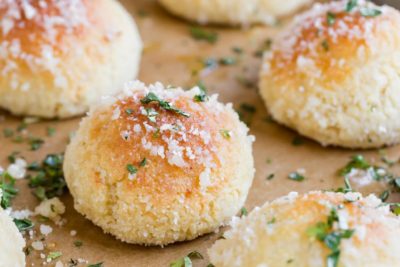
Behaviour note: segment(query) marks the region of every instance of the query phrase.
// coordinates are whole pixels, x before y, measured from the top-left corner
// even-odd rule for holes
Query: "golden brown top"
[[[87,135],[90,141],[96,140],[96,155],[92,155],[89,149],[86,157],[91,158],[96,157],[100,166],[106,166],[108,175],[106,183],[125,182],[127,191],[131,188],[140,188],[141,192],[145,191],[154,196],[160,195],[164,197],[182,194],[189,198],[193,193],[210,192],[215,191],[223,185],[225,180],[234,175],[230,170],[229,164],[239,157],[240,146],[247,137],[247,128],[240,122],[231,107],[218,103],[215,95],[203,102],[196,100],[202,93],[198,87],[187,92],[180,89],[165,89],[159,84],[146,88],[142,88],[142,84],[136,82],[132,87],[136,89],[114,99],[110,103],[94,109],[86,120],[90,122]],[[105,183],[100,170],[96,178],[98,183]],[[219,177],[217,182],[215,177]]]
[[[309,76],[323,79],[342,80],[353,68],[353,61],[362,62],[369,58],[371,54],[376,54],[383,47],[400,47],[400,13],[392,8],[385,6],[379,7],[368,1],[335,1],[325,4],[315,4],[312,9],[297,17],[291,27],[275,40],[272,51],[266,57],[267,62],[266,72],[270,71],[275,74],[305,73]],[[350,2],[356,2],[352,6]]]

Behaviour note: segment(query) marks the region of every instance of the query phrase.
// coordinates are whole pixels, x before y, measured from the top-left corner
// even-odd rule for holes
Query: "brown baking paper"
[[[337,175],[337,170],[344,166],[352,155],[361,153],[372,162],[379,162],[380,156],[377,150],[360,151],[326,148],[303,137],[304,143],[297,146],[293,145],[292,141],[296,133],[271,121],[256,90],[252,84],[257,84],[257,76],[261,60],[253,54],[271,37],[282,28],[284,23],[274,27],[266,27],[258,26],[245,29],[233,28],[208,28],[219,33],[219,40],[214,44],[194,40],[189,33],[190,24],[166,13],[155,1],[145,0],[124,0],[123,3],[135,18],[140,29],[145,46],[139,78],[146,83],[160,81],[167,84],[191,87],[200,79],[205,83],[210,93],[219,93],[221,102],[233,102],[237,109],[244,102],[257,108],[251,124],[251,134],[255,135],[254,153],[256,172],[255,178],[245,206],[249,211],[265,202],[293,191],[304,192],[311,190],[336,188],[343,185],[343,179]],[[71,196],[67,193],[61,198],[67,208],[63,217],[67,222],[61,227],[45,222],[53,227],[53,232],[44,241],[47,247],[43,252],[33,251],[27,258],[27,266],[42,266],[45,260],[40,258],[40,252],[47,256],[50,251],[62,251],[62,256],[46,266],[54,266],[58,259],[67,267],[69,259],[84,259],[91,263],[105,262],[103,266],[168,266],[173,261],[195,250],[200,252],[205,258],[204,260],[193,260],[194,266],[206,266],[209,262],[206,251],[222,233],[209,234],[192,241],[179,243],[162,248],[136,246],[123,243],[106,234],[74,210]],[[63,152],[69,139],[69,134],[77,129],[80,118],[67,120],[38,122],[28,126],[28,132],[34,136],[45,138],[43,147],[36,151],[29,151],[29,144],[16,144],[0,135],[0,166],[8,167],[7,155],[19,150],[29,163],[33,161],[41,161],[47,154]],[[18,210],[28,208],[32,211],[39,203],[28,188],[26,180],[20,180],[16,183],[20,191],[18,196],[13,202],[13,209]],[[201,77],[192,74],[201,69],[203,59],[211,57],[218,58],[235,55],[239,60],[237,64],[230,66],[222,66],[209,73],[202,73]],[[22,120],[1,112],[0,129],[8,128],[15,129]],[[306,178],[302,183],[287,179],[288,174],[299,169],[304,169]],[[397,159],[400,155],[399,147],[386,148],[387,158]],[[56,133],[52,138],[46,135],[47,126],[56,128]],[[242,55],[237,55],[232,51],[232,47],[241,47],[244,51]],[[79,249],[72,243],[77,240],[82,241],[83,245]],[[32,241],[26,235],[28,243],[41,237],[37,233]],[[70,231],[77,231],[77,236],[71,236]],[[266,178],[271,174],[275,175],[271,181]],[[36,221],[36,232],[41,223]],[[375,190],[370,188],[363,191]]]

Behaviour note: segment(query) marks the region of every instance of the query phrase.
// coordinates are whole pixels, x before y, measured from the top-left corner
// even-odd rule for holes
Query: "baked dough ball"
[[[314,0],[288,0],[284,1],[274,0],[160,0],[160,3],[168,10],[172,13],[183,18],[203,24],[211,23],[218,24],[231,24],[235,25],[240,24],[246,24],[259,23],[272,24],[276,21],[277,17],[288,15],[292,13],[301,7],[312,2]]]
[[[266,204],[262,207],[254,209],[249,216],[233,222],[233,228],[224,234],[225,238],[217,241],[209,251],[211,262],[217,267],[229,266],[280,267],[285,266],[308,267],[334,266],[341,267],[377,267],[398,266],[400,261],[400,245],[398,241],[400,237],[400,219],[390,211],[389,206],[382,206],[380,200],[373,195],[363,199],[359,193],[332,193],[312,192],[305,195],[291,193],[287,196]]]
[[[120,4],[114,0],[46,0],[36,1],[32,0],[16,1],[0,1],[0,107],[8,110],[14,114],[45,117],[69,117],[87,112],[89,106],[99,100],[101,95],[113,93],[127,81],[134,78],[137,74],[141,51],[141,43],[139,34],[133,20]]]
[[[358,1],[333,1],[327,4],[317,4],[310,10],[296,18],[293,25],[275,40],[272,50],[266,53],[260,79],[260,92],[272,116],[279,122],[295,129],[300,133],[316,140],[325,145],[334,145],[353,148],[370,148],[397,143],[400,139],[400,96],[399,92],[400,82],[400,15],[398,11],[388,6],[379,7],[370,2],[359,0],[355,7],[350,4]]]
[[[6,213],[5,211],[0,208],[0,267],[25,267],[25,255],[23,249],[25,246],[25,241],[12,220]]]
[[[126,85],[123,93],[116,97],[112,97],[92,110],[82,122],[78,131],[66,151],[64,165],[65,177],[77,210],[102,228],[106,232],[115,235],[118,239],[131,243],[149,245],[164,245],[178,241],[189,240],[210,232],[231,219],[243,206],[254,175],[252,152],[252,137],[247,135],[248,129],[239,119],[231,106],[219,103],[215,94],[207,100],[198,87],[188,91],[180,89],[167,89],[159,83],[147,87],[138,81]]]

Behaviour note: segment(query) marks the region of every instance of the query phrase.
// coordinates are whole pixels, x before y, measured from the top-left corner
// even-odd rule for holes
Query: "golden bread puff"
[[[24,254],[25,241],[22,236],[15,224],[9,215],[0,207],[0,267],[25,267],[25,252]],[[1,198],[1,189],[0,191],[0,200]]]
[[[138,70],[142,46],[139,34],[135,24],[131,17],[118,1],[112,0],[47,0],[35,1],[31,0],[19,1],[0,1],[0,107],[5,109],[16,115],[35,116],[49,118],[57,117],[61,118],[73,116],[85,113],[90,105],[100,100],[101,95],[116,93],[116,89],[122,87],[125,82],[136,77]]]
[[[180,17],[203,24],[212,24],[243,25],[256,23],[271,24],[275,23],[277,18],[288,15],[302,7],[312,2],[312,0],[288,0],[284,1],[274,0],[160,0],[160,3],[170,12]]]
[[[230,104],[224,105],[217,101],[217,95],[208,97],[197,87],[188,91],[178,88],[166,88],[160,83],[148,86],[136,81],[126,85],[124,91],[117,96],[108,98],[91,110],[87,117],[82,120],[80,127],[66,151],[64,165],[65,178],[74,200],[76,210],[84,215],[105,231],[128,243],[151,245],[164,245],[178,241],[189,240],[213,231],[237,213],[245,202],[254,174],[252,151],[252,142],[254,137],[247,135],[248,129],[240,120]]]
[[[312,9],[297,17],[291,26],[276,38],[271,51],[266,52],[260,78],[260,92],[268,109],[275,120],[296,130],[300,133],[325,145],[332,145],[353,148],[370,148],[397,143],[400,139],[400,96],[399,92],[400,82],[400,12],[388,6],[377,6],[368,1],[360,0],[358,1],[335,1],[324,4],[315,4]]]
[[[374,194],[364,198],[358,193],[311,192],[304,195],[293,193],[266,204],[260,208],[256,208],[246,217],[233,221],[232,228],[224,234],[225,239],[218,240],[209,251],[211,262],[217,267],[237,267],[241,266],[268,267],[294,266],[299,267],[349,267],[379,267],[398,266],[400,262],[400,245],[398,241],[400,237],[400,219],[390,211],[390,207],[384,204]]]

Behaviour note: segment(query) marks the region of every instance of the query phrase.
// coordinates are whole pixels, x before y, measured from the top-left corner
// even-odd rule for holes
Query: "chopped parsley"
[[[10,208],[12,199],[17,195],[18,191],[18,190],[15,186],[15,179],[10,175],[6,172],[5,172],[0,175],[0,188],[2,191],[0,202],[0,206],[4,209]]]
[[[175,261],[170,264],[170,267],[192,267],[192,260],[199,259],[204,259],[204,257],[197,251],[192,251],[186,256]]]
[[[231,137],[231,132],[228,130],[223,129],[221,130],[220,131],[221,135],[226,139],[230,139]]]
[[[327,24],[330,26],[334,25],[334,24],[336,20],[336,16],[335,14],[331,12],[327,12]]]
[[[374,17],[378,16],[382,14],[382,11],[378,10],[379,9],[366,8],[362,8],[361,7],[360,12],[363,17]]]
[[[78,248],[80,248],[83,244],[83,242],[79,240],[77,240],[73,242],[74,246]]]
[[[249,126],[250,126],[253,120],[254,115],[256,112],[256,107],[252,105],[246,103],[242,103],[240,106],[240,109],[237,111],[239,115],[239,118]]]
[[[237,54],[243,54],[244,50],[242,48],[238,47],[232,47],[232,51]]]
[[[358,4],[358,0],[349,0],[347,3],[345,11],[347,12],[351,12]]]
[[[196,40],[203,40],[208,42],[212,44],[216,43],[218,40],[218,34],[214,32],[208,31],[202,28],[198,27],[191,27],[190,29],[190,33],[193,39],[194,38]]]
[[[31,150],[34,151],[35,151],[41,148],[41,147],[44,143],[44,140],[39,138],[32,137],[28,140]]]
[[[34,226],[33,222],[28,219],[13,219],[14,222],[20,232],[24,232],[25,231],[33,228]]]
[[[329,44],[328,39],[327,41],[326,39],[322,41],[321,45],[325,52],[328,52],[330,47],[329,48]]]
[[[128,109],[125,110],[125,112],[127,115],[131,115],[133,113],[133,109],[128,108]]]
[[[203,255],[199,252],[197,251],[194,251],[190,252],[187,256],[192,259],[204,259]]]
[[[198,88],[200,89],[200,93],[194,96],[194,101],[197,102],[204,102],[208,100],[207,91],[205,86],[203,82],[201,81],[200,80],[197,84]]]
[[[29,169],[38,172],[34,175],[28,175],[29,182],[29,186],[34,189],[34,195],[41,200],[52,198],[56,196],[61,196],[66,189],[66,184],[62,167],[64,158],[62,154],[48,154],[45,158],[40,165],[37,164],[29,166]]]
[[[356,155],[352,157],[350,162],[343,168],[338,172],[343,176],[348,174],[354,169],[360,169],[365,170],[371,167],[370,165],[365,159],[362,155]]]
[[[274,217],[266,223],[268,224],[266,225],[270,225],[276,223],[276,218]]]
[[[7,158],[10,163],[15,163],[16,159],[16,156],[20,153],[17,151],[12,152],[10,155],[9,154]]]
[[[272,45],[272,39],[266,39],[261,45],[261,46],[254,54],[255,57],[262,57],[264,53],[265,52],[271,49]]]
[[[141,167],[145,167],[147,164],[147,158],[143,158],[139,165]]]
[[[146,108],[145,110],[148,118],[151,122],[156,123],[156,118],[159,114],[155,109],[151,108]]]
[[[331,253],[327,257],[326,262],[328,267],[337,267],[339,262],[340,254],[340,246],[342,239],[347,239],[351,238],[354,233],[354,229],[334,229],[334,223],[339,222],[339,218],[337,212],[337,208],[332,208],[326,222],[318,222],[315,226],[311,227],[306,231],[308,235],[323,243],[329,248]]]
[[[297,172],[293,172],[289,174],[288,177],[291,180],[299,182],[303,181],[305,178],[305,177]]]
[[[272,173],[268,175],[266,179],[268,180],[272,180],[275,176],[275,175],[276,174]]]
[[[246,208],[244,207],[242,207],[240,211],[240,217],[247,216],[248,214],[248,212]]]
[[[91,264],[86,267],[102,267],[103,266],[103,262],[98,262],[100,263],[92,264]]]
[[[225,66],[229,65],[233,65],[237,63],[237,62],[236,58],[230,57],[224,57],[220,59],[219,62],[221,65],[225,65]]]
[[[47,260],[50,261],[54,260],[62,256],[62,253],[60,252],[50,252],[47,257]]]
[[[47,130],[47,136],[51,137],[55,135],[56,131],[56,129],[52,127],[48,127]]]
[[[304,139],[300,136],[295,136],[292,141],[292,145],[295,146],[299,146],[304,144]]]
[[[175,113],[186,117],[190,117],[191,116],[187,113],[177,108],[172,106],[169,102],[162,100],[155,94],[153,92],[149,92],[141,101],[142,104],[149,104],[153,102],[155,102],[159,104],[161,108],[162,108],[165,110],[170,111]]]
[[[379,196],[379,198],[380,198],[382,202],[384,202],[389,198],[390,192],[389,190],[386,190],[382,192]]]
[[[127,164],[126,169],[127,169],[129,173],[133,175],[137,173],[138,169],[133,165],[131,164]]]
[[[4,130],[3,128],[3,133],[4,137],[9,138],[13,136],[14,135],[14,131],[13,130],[9,128],[5,128]]]

